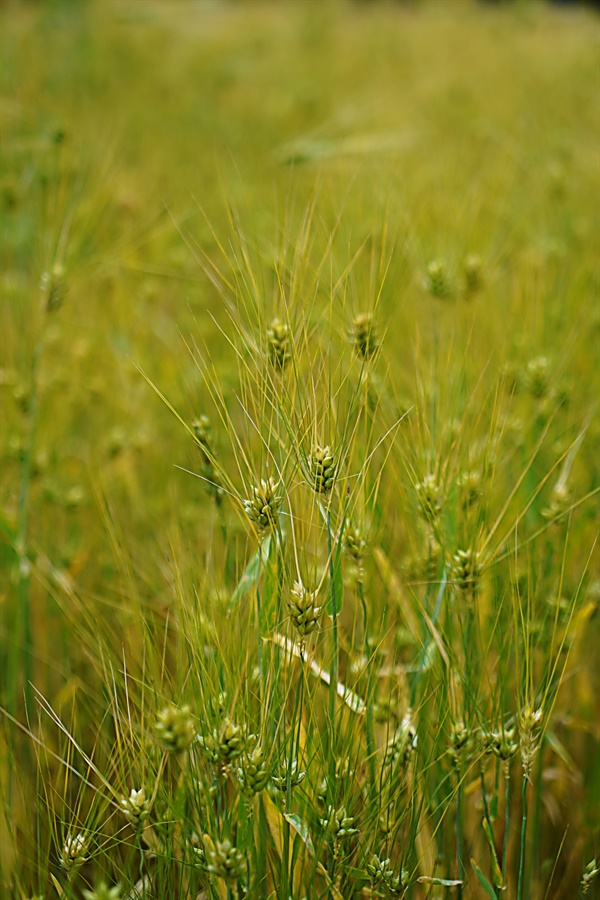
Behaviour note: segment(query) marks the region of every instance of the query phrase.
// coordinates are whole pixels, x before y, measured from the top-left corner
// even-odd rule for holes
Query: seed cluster
[[[314,445],[309,460],[309,467],[312,487],[317,494],[328,495],[331,491],[334,485],[337,472],[337,467],[335,455],[329,446]]]
[[[189,706],[177,707],[170,704],[160,712],[154,727],[156,738],[164,750],[169,753],[179,753],[187,749],[195,738],[195,729],[194,720]]]
[[[314,631],[318,624],[323,610],[323,606],[317,606],[316,601],[317,592],[310,591],[300,582],[295,582],[291,591],[288,603],[288,607],[292,623],[301,636],[305,637]]]
[[[372,358],[378,349],[380,344],[379,338],[372,313],[362,313],[357,315],[352,323],[351,334],[355,351],[358,356],[366,361]]]
[[[261,529],[266,530],[271,528],[276,524],[279,512],[283,502],[283,497],[279,495],[280,485],[273,477],[269,477],[252,488],[251,497],[243,501],[244,508],[247,515]]]
[[[131,824],[136,832],[140,830],[144,822],[149,817],[151,800],[146,797],[145,789],[143,786],[138,790],[132,788],[128,798],[122,798],[120,801],[121,808],[126,818]]]
[[[267,330],[268,352],[270,362],[276,370],[283,371],[291,358],[290,339],[290,330],[288,325],[278,318],[274,318],[270,323]]]

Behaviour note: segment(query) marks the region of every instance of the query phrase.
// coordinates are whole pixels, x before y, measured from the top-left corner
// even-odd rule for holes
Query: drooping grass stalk
[[[519,868],[517,892],[517,900],[522,900],[523,895],[524,875],[525,868],[526,846],[527,817],[528,815],[527,794],[528,778],[524,775],[522,786],[522,804],[523,810],[521,827]]]

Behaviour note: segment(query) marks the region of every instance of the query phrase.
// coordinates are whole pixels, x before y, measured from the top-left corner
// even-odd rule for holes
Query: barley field
[[[20,900],[307,900],[360,898],[554,900],[600,896],[600,571],[598,550],[600,346],[600,19],[586,5],[464,0],[7,0],[1,5],[0,652],[0,894]]]

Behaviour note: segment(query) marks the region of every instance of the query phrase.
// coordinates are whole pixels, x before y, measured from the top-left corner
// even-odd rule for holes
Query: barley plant
[[[232,0],[8,0],[2,5],[1,280],[1,705],[0,852],[2,897],[77,900],[302,900],[366,898],[536,900],[597,896],[599,879],[599,572],[597,549],[599,465],[598,18],[591,8],[538,2],[236,2]]]

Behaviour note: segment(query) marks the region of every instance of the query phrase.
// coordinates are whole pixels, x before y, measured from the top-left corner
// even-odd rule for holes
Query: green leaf
[[[487,840],[490,851],[492,869],[493,881],[495,888],[500,890],[504,889],[504,880],[497,856],[492,828],[489,822],[484,817],[482,824]]]
[[[426,876],[421,876],[417,879],[419,883],[434,885],[444,886],[448,887],[459,886],[464,883],[460,880],[456,880],[444,879],[436,877]]]
[[[314,854],[314,846],[310,835],[306,825],[300,817],[294,814],[284,813],[284,818],[295,830],[311,854]]]
[[[489,882],[487,878],[479,868],[473,859],[471,859],[471,864],[477,878],[483,888],[491,899],[492,900],[497,900],[497,893]]]
[[[243,574],[230,599],[228,607],[228,614],[230,614],[241,598],[257,584],[260,575],[261,565],[266,565],[268,558],[271,541],[271,535],[267,535],[257,550],[250,559]]]

